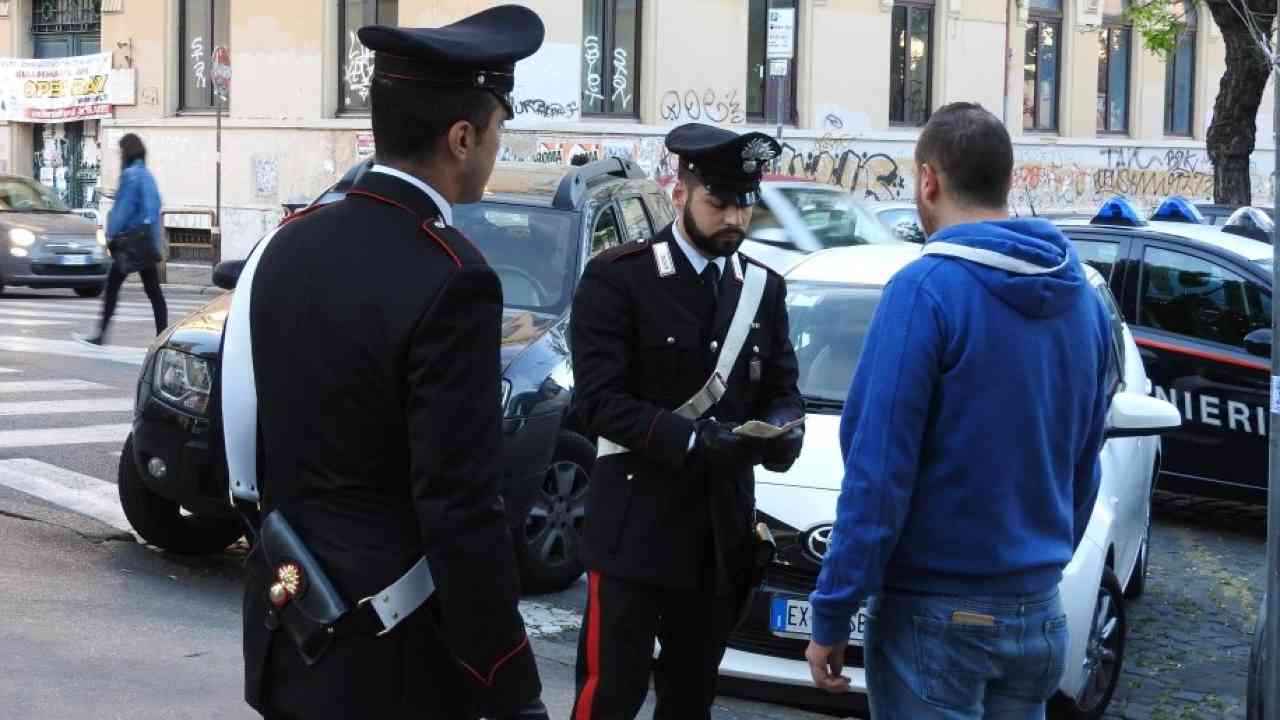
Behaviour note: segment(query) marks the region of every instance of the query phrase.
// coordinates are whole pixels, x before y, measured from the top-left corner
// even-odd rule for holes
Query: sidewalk
[[[191,292],[207,295],[217,295],[226,291],[213,285],[212,278],[212,265],[200,263],[180,263],[170,262],[167,266],[167,277],[162,287],[167,290]],[[125,287],[141,287],[140,276],[134,273],[127,276]]]

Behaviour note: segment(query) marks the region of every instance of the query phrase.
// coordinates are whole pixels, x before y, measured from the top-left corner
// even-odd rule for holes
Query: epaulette
[[[456,242],[460,241],[459,246],[475,248],[466,237],[455,229],[450,227],[438,216],[424,219],[411,209],[396,200],[363,190],[353,190],[348,192],[347,196],[361,196],[397,208],[412,216],[418,220],[421,228],[426,234],[448,254],[457,267],[461,268],[463,263],[458,254],[444,237],[448,237]]]
[[[652,245],[648,242],[630,242],[625,244],[609,249],[600,253],[599,258],[604,262],[613,262],[625,257],[632,256],[651,249]]]

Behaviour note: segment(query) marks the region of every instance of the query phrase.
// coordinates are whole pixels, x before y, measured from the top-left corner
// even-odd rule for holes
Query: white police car
[[[1213,226],[1193,222],[1178,198],[1169,200],[1155,216],[1167,219],[1144,221],[1127,201],[1116,199],[1105,202],[1095,219],[1062,221],[1058,226],[1074,243],[1082,259],[1104,275],[1141,352],[1156,397],[1170,401],[1180,410],[1185,424],[1165,439],[1160,489],[1265,503],[1267,483],[1267,448],[1271,329],[1271,245],[1248,237],[1257,231],[1241,225]],[[1249,223],[1270,221],[1262,212]]]
[[[866,686],[861,645],[862,618],[856,619],[845,661],[854,692],[836,697],[815,689],[803,653],[810,634],[807,595],[812,591],[831,530],[844,469],[838,438],[839,419],[867,328],[884,287],[892,275],[921,254],[921,245],[901,243],[826,250],[816,253],[788,273],[788,313],[800,371],[799,384],[807,406],[805,447],[796,464],[785,474],[757,473],[756,498],[759,519],[770,526],[778,543],[778,554],[744,622],[732,636],[720,670],[725,692],[846,711],[865,707]],[[1151,487],[1160,462],[1160,439],[1153,434],[1178,424],[1178,415],[1170,404],[1147,396],[1149,385],[1138,351],[1100,274],[1088,269],[1090,281],[1111,314],[1115,362],[1107,382],[1112,392],[1107,441],[1101,452],[1102,485],[1085,537],[1066,569],[1060,588],[1068,616],[1071,643],[1058,702],[1069,717],[1100,717],[1119,680],[1126,630],[1123,594],[1141,594],[1147,571]],[[1143,436],[1115,437],[1123,429]],[[1062,392],[1062,388],[1045,388],[1045,393]]]

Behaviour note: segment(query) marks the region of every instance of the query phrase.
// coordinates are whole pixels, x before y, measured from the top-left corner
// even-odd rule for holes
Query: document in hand
[[[774,439],[784,434],[790,430],[804,423],[804,418],[797,418],[780,427],[758,420],[751,420],[733,429],[733,434],[760,439]]]

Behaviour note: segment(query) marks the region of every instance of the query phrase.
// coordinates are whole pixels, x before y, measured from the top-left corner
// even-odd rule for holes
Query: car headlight
[[[36,237],[31,231],[23,228],[12,228],[9,233],[10,242],[15,245],[21,247],[29,247],[35,243]]]
[[[107,244],[107,240],[104,229],[98,229],[96,233],[96,238],[99,246],[105,247]]]
[[[180,408],[204,415],[207,411],[211,388],[211,374],[209,366],[205,360],[186,353],[166,348],[159,351],[156,361],[154,384],[155,391],[164,400]]]

